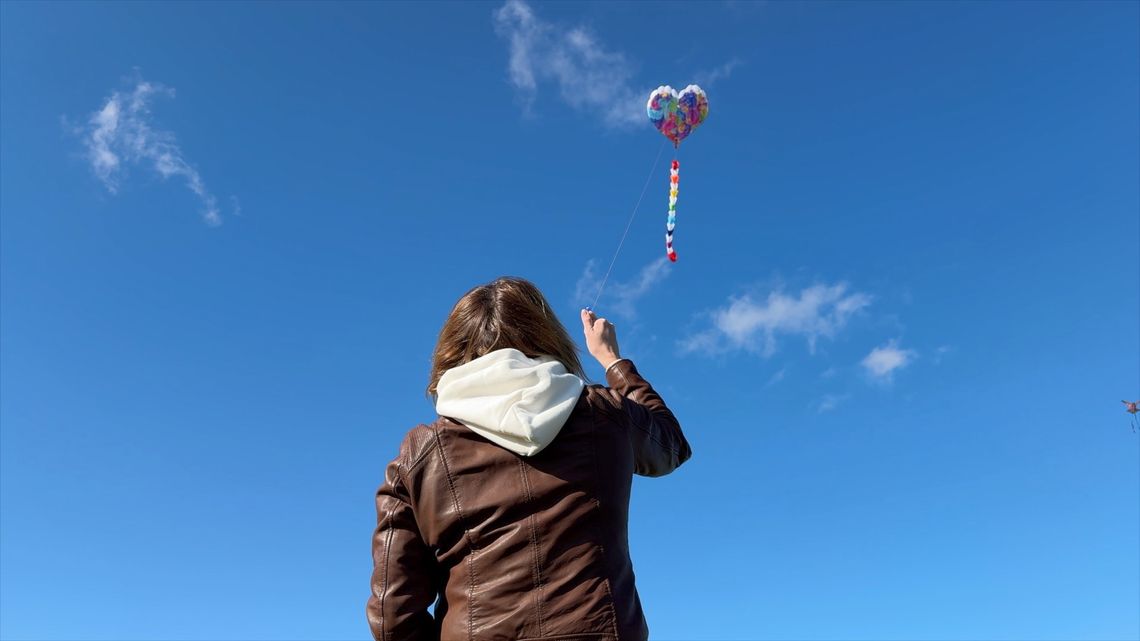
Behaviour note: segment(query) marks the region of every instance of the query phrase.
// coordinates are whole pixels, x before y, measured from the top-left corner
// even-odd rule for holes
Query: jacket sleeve
[[[384,483],[377,492],[376,503],[379,523],[372,540],[374,568],[371,580],[371,595],[367,604],[367,616],[374,638],[378,641],[426,640],[436,638],[437,628],[428,609],[436,599],[437,564],[434,556],[419,532],[398,459],[388,465]]]
[[[631,361],[622,359],[610,366],[605,373],[609,387],[621,396],[623,408],[630,421],[629,436],[634,453],[635,473],[645,476],[662,476],[671,472],[691,457],[691,450],[677,420],[660,396],[639,373]]]

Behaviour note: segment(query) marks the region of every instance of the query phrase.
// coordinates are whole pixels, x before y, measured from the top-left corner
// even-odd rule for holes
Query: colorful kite
[[[662,86],[652,92],[647,103],[647,114],[653,125],[674,145],[674,153],[670,168],[669,206],[666,228],[666,253],[670,261],[676,262],[677,255],[673,245],[673,234],[676,224],[676,205],[679,183],[679,163],[677,153],[680,143],[694,131],[708,116],[708,100],[703,90],[698,85],[690,85],[679,93],[668,86]],[[622,248],[656,168],[664,147],[663,141],[642,189],[641,194],[635,204],[612,259],[598,287],[594,302],[585,309],[592,309],[598,302]]]
[[[662,86],[652,92],[647,103],[647,114],[654,126],[673,143],[675,151],[670,170],[669,204],[666,229],[666,250],[669,260],[675,262],[678,258],[673,245],[673,235],[676,224],[676,205],[679,183],[679,163],[676,157],[676,152],[681,142],[695,130],[708,116],[708,101],[705,93],[698,85],[690,85],[678,93],[669,86]]]

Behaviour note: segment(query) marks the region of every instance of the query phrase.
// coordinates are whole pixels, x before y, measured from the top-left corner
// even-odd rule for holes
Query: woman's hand
[[[606,319],[597,317],[592,310],[582,309],[581,316],[587,347],[591,355],[600,363],[603,368],[607,368],[621,358],[618,345],[615,326]]]

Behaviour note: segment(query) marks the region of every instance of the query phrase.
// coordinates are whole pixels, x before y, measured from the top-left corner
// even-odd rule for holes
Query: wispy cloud
[[[636,317],[636,302],[650,291],[669,275],[669,265],[666,257],[662,256],[645,265],[635,277],[627,281],[616,281],[611,277],[606,283],[599,303],[607,308],[606,312],[629,319]],[[575,289],[575,304],[580,305],[591,305],[597,296],[603,276],[597,272],[595,260],[590,260],[578,280]]]
[[[77,133],[82,136],[87,158],[93,172],[111,193],[117,193],[130,165],[144,166],[154,170],[165,180],[173,177],[181,179],[202,205],[201,215],[207,224],[215,226],[221,224],[222,220],[217,200],[207,188],[198,171],[185,157],[173,133],[159,128],[154,123],[150,106],[156,96],[174,97],[174,90],[160,84],[138,79],[129,91],[114,90],[100,108],[91,115],[85,124],[77,128]]]
[[[848,399],[849,395],[845,394],[841,395],[829,394],[825,394],[819,401],[816,408],[818,413],[823,413],[831,411],[837,408],[839,404]]]
[[[759,353],[766,357],[776,352],[780,336],[801,336],[806,339],[809,351],[813,352],[819,339],[833,337],[844,328],[851,317],[871,303],[871,295],[859,292],[849,292],[845,282],[831,285],[817,284],[790,295],[780,290],[771,291],[764,300],[757,301],[750,295],[731,298],[727,306],[711,311],[712,327],[690,336],[682,341],[680,347],[684,352],[718,353],[737,349]]]
[[[575,109],[601,114],[605,124],[611,128],[643,124],[645,96],[630,83],[635,67],[622,52],[609,50],[592,34],[583,27],[563,25],[545,21],[524,0],[509,0],[494,12],[495,31],[509,43],[509,80],[519,93],[525,107],[529,112],[542,84],[556,85],[563,100]]]
[[[875,348],[860,362],[874,380],[890,383],[895,371],[905,367],[917,357],[917,353],[912,350],[899,348],[897,339],[893,339],[884,345]]]
[[[719,81],[730,77],[735,68],[743,64],[743,61],[735,57],[721,65],[711,69],[698,72],[695,76],[696,81],[706,89]]]
[[[953,351],[953,347],[949,345],[944,345],[937,347],[934,353],[933,362],[934,365],[940,365],[943,359],[943,357]]]
[[[765,385],[765,387],[770,387],[782,381],[785,377],[787,368],[786,367],[780,369],[771,376]]]

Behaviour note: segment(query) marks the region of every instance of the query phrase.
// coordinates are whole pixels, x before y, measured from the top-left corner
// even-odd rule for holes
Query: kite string
[[[597,294],[593,303],[590,309],[597,305],[606,283],[625,241],[646,192],[649,184],[652,179],[664,148],[668,140],[664,140],[661,145],[655,158],[651,171],[647,177],[640,195],[633,209],[618,246],[613,256],[605,274],[599,286]]]

